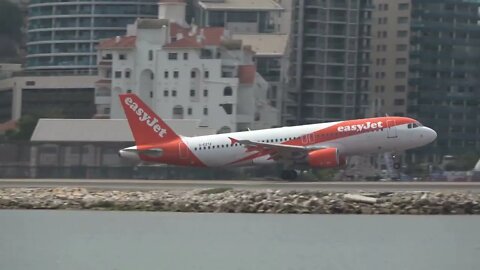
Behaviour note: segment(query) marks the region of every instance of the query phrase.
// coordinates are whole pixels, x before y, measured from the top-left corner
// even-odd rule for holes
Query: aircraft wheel
[[[294,170],[283,170],[281,174],[281,178],[285,180],[295,180],[297,177],[297,172]]]

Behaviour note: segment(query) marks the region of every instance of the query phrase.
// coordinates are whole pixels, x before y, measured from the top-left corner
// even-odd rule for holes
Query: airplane
[[[280,177],[286,180],[294,180],[297,176],[297,169],[301,167],[320,168],[333,168],[342,166],[346,164],[346,158],[353,155],[359,155],[388,152],[396,152],[423,146],[432,142],[436,139],[437,133],[414,119],[406,117],[396,117],[390,116],[286,127],[191,137],[182,136],[177,134],[136,95],[131,93],[119,95],[120,101],[126,116],[135,141],[135,146],[122,149],[118,153],[123,158],[151,163],[159,163],[182,166],[201,167],[221,167],[263,165],[280,163],[284,166]]]

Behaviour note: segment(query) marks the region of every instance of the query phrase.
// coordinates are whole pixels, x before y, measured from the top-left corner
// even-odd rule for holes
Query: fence
[[[263,177],[277,175],[276,168],[234,169],[189,168],[163,165],[140,165],[127,162],[118,156],[118,150],[131,145],[131,143],[44,143],[17,142],[15,143],[0,143],[0,178],[48,178],[81,179],[213,179],[244,179],[254,177]]]

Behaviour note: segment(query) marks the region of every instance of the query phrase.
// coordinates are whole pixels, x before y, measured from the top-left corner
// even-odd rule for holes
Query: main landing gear
[[[294,180],[296,179],[298,175],[296,171],[294,170],[283,170],[281,173],[281,178],[285,180]]]

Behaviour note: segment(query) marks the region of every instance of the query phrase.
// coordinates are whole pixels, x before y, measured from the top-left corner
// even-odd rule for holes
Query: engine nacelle
[[[325,149],[316,150],[309,152],[307,159],[309,166],[315,168],[333,168],[347,164],[345,158],[341,157],[337,148],[327,148]]]

